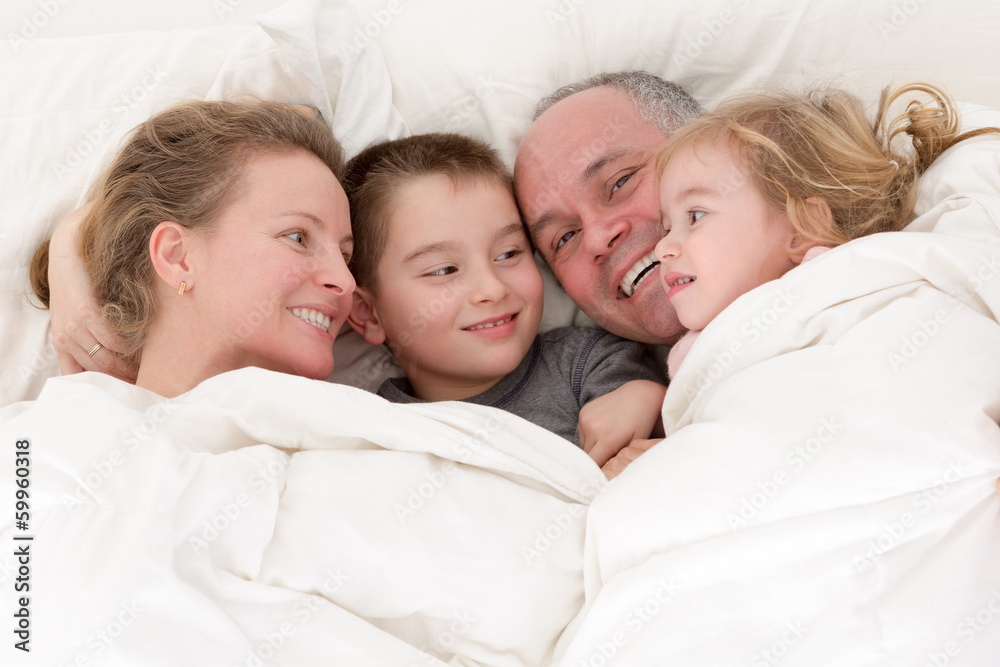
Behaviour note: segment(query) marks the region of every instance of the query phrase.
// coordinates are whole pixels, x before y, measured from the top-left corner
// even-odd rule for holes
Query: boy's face
[[[456,186],[444,174],[418,178],[403,186],[393,200],[387,248],[378,268],[380,291],[372,302],[380,326],[419,397],[432,400],[467,397],[488,389],[513,370],[529,350],[538,329],[542,312],[543,286],[512,195],[499,186],[483,180]]]

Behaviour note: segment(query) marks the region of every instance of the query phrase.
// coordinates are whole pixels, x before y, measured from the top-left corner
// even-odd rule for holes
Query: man
[[[564,87],[541,101],[518,151],[514,172],[516,194],[526,223],[537,248],[571,299],[598,325],[624,338],[666,346],[676,341],[684,331],[656,278],[657,264],[651,251],[662,236],[654,174],[655,156],[673,130],[701,113],[697,102],[676,85],[644,71],[601,74]]]
[[[535,245],[568,295],[597,325],[622,337],[657,345],[671,345],[685,332],[657,279],[653,249],[662,236],[655,180],[655,157],[671,132],[702,112],[698,103],[679,87],[645,71],[604,73],[564,87],[541,101],[536,108],[533,122],[520,144],[514,168],[515,190],[522,214]],[[613,478],[658,440],[637,440],[602,465],[607,475]]]

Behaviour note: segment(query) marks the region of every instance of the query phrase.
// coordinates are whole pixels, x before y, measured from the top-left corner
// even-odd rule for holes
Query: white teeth
[[[653,272],[650,269],[660,264],[652,251],[650,254],[641,258],[627,273],[621,282],[619,286],[626,297],[632,296],[640,284]]]
[[[692,277],[684,277],[686,278],[681,278],[671,283],[671,286],[674,286],[684,284],[692,281],[695,279]]]
[[[466,330],[476,330],[484,328],[491,328],[495,326],[499,326],[504,324],[510,321],[513,317],[513,315],[502,320],[499,320],[495,322],[478,325],[466,328]]]
[[[328,332],[331,322],[331,318],[322,313],[311,309],[299,308],[291,308],[292,314],[322,330]]]

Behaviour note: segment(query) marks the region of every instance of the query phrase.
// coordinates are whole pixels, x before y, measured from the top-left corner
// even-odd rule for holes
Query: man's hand
[[[626,383],[615,390],[597,398],[584,405],[580,412],[578,430],[581,448],[591,456],[598,465],[602,466],[637,438],[648,438],[658,429],[662,431],[660,424],[660,411],[666,389],[657,383],[645,380],[636,380]]]
[[[121,347],[121,340],[102,323],[100,305],[91,292],[90,278],[77,252],[76,238],[78,229],[89,208],[89,204],[72,213],[59,224],[50,242],[48,272],[53,345],[57,353],[61,373],[65,375],[85,371],[96,371],[110,374],[134,383],[137,369],[125,363],[115,351]],[[89,354],[99,342],[101,347]]]
[[[602,466],[602,470],[608,479],[612,479],[624,471],[627,466],[654,445],[662,441],[664,439],[638,439],[633,441]]]

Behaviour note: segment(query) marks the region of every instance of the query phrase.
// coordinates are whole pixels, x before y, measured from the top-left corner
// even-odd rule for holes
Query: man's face
[[[668,137],[641,119],[627,95],[607,86],[579,92],[553,105],[527,130],[515,162],[516,195],[524,218],[538,249],[572,300],[598,325],[622,337],[647,343],[670,344],[684,332],[658,280],[653,249],[663,235],[654,178],[655,156]]]

